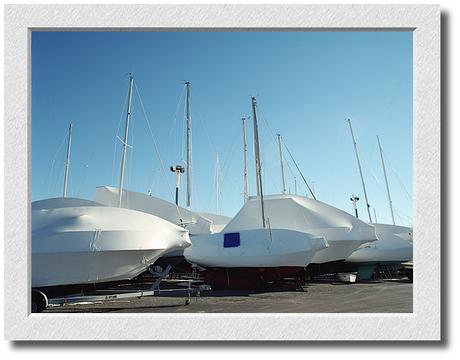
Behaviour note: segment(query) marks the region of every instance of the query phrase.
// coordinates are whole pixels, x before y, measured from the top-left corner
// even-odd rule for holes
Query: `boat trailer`
[[[84,303],[102,302],[126,299],[153,296],[157,296],[161,294],[170,293],[172,294],[186,291],[186,295],[185,305],[189,305],[191,300],[192,294],[196,297],[200,296],[201,291],[206,290],[210,290],[209,286],[204,284],[196,286],[192,286],[198,282],[193,279],[166,279],[171,269],[170,264],[163,271],[159,272],[149,269],[155,280],[149,288],[140,290],[138,289],[127,290],[113,289],[103,289],[95,290],[89,293],[83,293],[66,296],[49,298],[42,289],[32,288],[31,309],[31,313],[39,313],[44,311],[49,306]],[[176,286],[186,285],[186,287],[180,288],[164,289],[160,289],[160,284],[164,281],[170,283],[176,284]]]

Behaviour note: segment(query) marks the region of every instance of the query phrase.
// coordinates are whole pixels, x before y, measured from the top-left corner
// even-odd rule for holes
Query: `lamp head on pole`
[[[185,172],[185,168],[184,167],[180,165],[175,165],[177,166],[171,166],[170,169],[172,172],[180,173],[184,173]]]

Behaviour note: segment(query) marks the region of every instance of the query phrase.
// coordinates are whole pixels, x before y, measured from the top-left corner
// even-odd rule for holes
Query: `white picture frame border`
[[[5,279],[5,338],[9,340],[298,340],[441,340],[440,163],[440,9],[438,5],[6,5],[5,10],[5,162],[4,196],[5,206],[4,253]],[[255,314],[159,314],[155,313],[109,314],[30,314],[30,266],[31,132],[31,31],[50,30],[89,30],[137,31],[190,30],[400,30],[413,31],[413,189],[414,257],[413,314],[347,314],[339,313],[317,314],[313,313],[303,314],[267,313]]]

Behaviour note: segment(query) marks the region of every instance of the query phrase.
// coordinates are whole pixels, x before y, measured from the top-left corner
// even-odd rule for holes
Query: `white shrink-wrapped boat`
[[[81,285],[128,280],[143,272],[161,256],[168,251],[183,249],[190,245],[188,231],[157,217],[144,213],[123,208],[107,207],[95,202],[76,198],[57,198],[32,202],[32,287],[37,288],[71,285]]]
[[[323,237],[318,237],[301,232],[285,229],[260,229],[243,230],[232,232],[223,232],[215,234],[203,235],[193,237],[193,243],[191,247],[184,250],[184,255],[188,261],[206,268],[262,268],[285,267],[295,267],[304,268],[309,264],[317,251],[325,248],[327,244]]]
[[[350,263],[369,264],[394,264],[408,261],[412,261],[413,253],[413,241],[412,228],[402,226],[386,224],[373,224],[378,238],[378,240],[372,243],[363,245],[351,254],[346,261]]]
[[[373,227],[341,210],[317,200],[295,195],[269,195],[264,197],[265,215],[269,224],[272,229],[284,229],[302,232],[318,237],[324,237],[330,246],[317,252],[311,262],[316,264],[320,264],[337,261],[342,261],[346,259],[358,248],[363,244],[375,241],[377,238]],[[260,220],[261,202],[259,197],[250,197],[242,208],[223,230],[224,233],[253,229],[260,227]]]
[[[264,198],[263,191],[256,111],[256,98],[252,98],[254,130],[254,140],[257,188],[257,197],[249,198],[236,216],[218,234],[200,235],[193,238],[192,246],[184,251],[184,255],[187,261],[205,268],[206,282],[215,288],[255,288],[300,272],[310,263],[317,252],[326,248],[328,244],[324,237],[312,234],[294,226],[288,226],[289,221],[279,222],[279,217],[287,218],[298,215],[295,209],[279,209],[275,206],[269,205],[271,197]],[[291,198],[287,197],[279,203],[291,202]],[[247,187],[244,194],[247,199]]]
[[[205,281],[216,289],[232,288],[243,289],[255,289],[288,276],[298,276],[311,261],[316,252],[329,246],[324,238],[302,232],[286,229],[259,228],[253,229],[194,236],[192,242],[192,246],[184,250],[184,256],[188,262],[204,268]]]
[[[122,193],[121,204],[122,207],[143,212],[149,214],[159,217],[172,223],[181,226],[189,231],[190,235],[208,234],[214,232],[213,221],[197,213],[176,205],[175,204],[150,195],[123,189]],[[96,192],[94,198],[95,201],[108,206],[117,206],[119,196],[119,192],[118,188],[107,186],[96,187]]]
[[[372,243],[363,245],[352,253],[347,259],[346,262],[349,271],[358,271],[358,277],[362,280],[370,280],[376,268],[383,266],[388,269],[392,269],[399,270],[405,267],[401,263],[413,260],[413,235],[412,228],[402,226],[385,224],[373,224],[378,238],[378,240]]]

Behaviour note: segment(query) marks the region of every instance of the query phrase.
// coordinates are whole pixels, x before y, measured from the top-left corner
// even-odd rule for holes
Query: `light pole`
[[[355,213],[356,218],[358,218],[358,212],[357,205],[357,201],[359,201],[359,197],[358,197],[354,195],[351,195],[353,196],[349,199],[351,200],[353,204],[353,208]]]
[[[180,174],[184,173],[185,171],[185,170],[181,165],[177,165],[175,166],[171,166],[170,169],[173,173],[174,171],[176,175],[176,182],[175,201],[176,205],[178,205],[178,198],[180,183]]]

